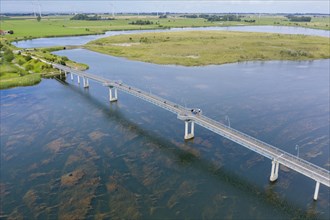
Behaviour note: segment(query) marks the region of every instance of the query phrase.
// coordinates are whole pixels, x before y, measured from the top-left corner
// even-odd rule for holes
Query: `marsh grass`
[[[27,74],[25,75],[21,74],[21,70],[13,64],[9,63],[1,63],[0,74],[0,89],[5,89],[20,86],[27,86],[34,85],[40,82],[41,78],[40,74],[36,73],[32,74]]]
[[[246,61],[269,60],[308,60],[330,58],[329,38],[298,35],[292,35],[259,33],[234,32],[212,31],[191,31],[189,32],[149,33],[130,35],[116,36],[105,38],[90,42],[85,47],[91,50],[115,56],[125,57],[129,59],[160,64],[172,64],[188,66],[194,66],[230,63]]]

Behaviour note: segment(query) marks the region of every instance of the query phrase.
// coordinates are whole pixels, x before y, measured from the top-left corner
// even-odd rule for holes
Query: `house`
[[[12,34],[15,32],[12,30],[6,31],[2,30],[0,30],[0,35]]]

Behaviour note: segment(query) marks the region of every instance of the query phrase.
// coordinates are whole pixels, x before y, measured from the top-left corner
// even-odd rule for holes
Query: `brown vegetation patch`
[[[46,145],[47,149],[48,149],[55,153],[58,153],[63,150],[71,146],[71,144],[67,143],[66,142],[63,138],[59,138],[55,140],[54,140]]]
[[[30,181],[36,179],[40,177],[43,177],[47,175],[47,173],[34,173],[30,175],[29,179]]]
[[[308,159],[312,158],[316,158],[318,156],[323,154],[323,152],[321,151],[314,150],[310,152],[309,152],[306,154],[307,158],[310,158]]]
[[[83,170],[79,169],[67,174],[66,174],[61,177],[61,186],[72,186],[76,184],[83,178],[85,174]]]
[[[10,194],[9,189],[8,184],[0,183],[0,199],[1,201],[4,197],[5,196]]]
[[[113,211],[111,213],[111,219],[141,219],[141,213],[140,213],[138,205],[137,200],[138,195],[135,194],[121,186],[118,186],[118,187],[117,191],[113,193],[110,199],[110,206]]]
[[[252,159],[246,161],[245,166],[247,169],[248,169],[258,164],[259,162],[264,161],[264,157],[259,155],[254,156]]]
[[[61,210],[60,214],[59,215],[59,219],[68,220],[72,220],[85,219],[85,217],[87,213],[91,207],[90,205],[93,198],[93,196],[91,195],[85,195],[78,197],[76,196],[72,198],[68,201],[65,201],[62,205],[65,210]]]
[[[35,191],[34,190],[30,190],[24,195],[23,199],[24,203],[31,209],[35,206],[35,202],[37,201],[37,195]]]
[[[117,190],[118,187],[116,183],[109,183],[106,185],[108,192],[112,192],[116,190]]]
[[[193,195],[196,191],[196,185],[187,181],[184,181],[179,187],[173,194],[170,198],[167,203],[168,208],[172,209],[175,205],[179,203],[179,199],[180,200],[184,198],[187,198]]]
[[[93,141],[97,141],[101,139],[105,136],[109,136],[108,135],[103,133],[99,131],[93,131],[95,132],[90,132],[92,133],[88,134],[89,138],[93,140]]]

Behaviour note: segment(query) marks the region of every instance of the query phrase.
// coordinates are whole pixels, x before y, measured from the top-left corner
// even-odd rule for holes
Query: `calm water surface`
[[[38,86],[1,90],[1,206],[1,215],[13,218],[54,218],[143,219],[170,218],[175,219],[308,219],[312,218],[329,219],[329,188],[321,186],[318,202],[312,200],[315,182],[282,166],[276,184],[269,183],[271,164],[269,160],[198,126],[195,130],[196,139],[187,142],[183,141],[184,123],[176,119],[176,115],[120,92],[118,103],[108,103],[108,89],[90,81],[90,89],[84,89],[75,82],[68,81],[44,80]],[[81,49],[56,52],[58,54],[89,65],[89,72],[112,79],[117,79],[186,106],[202,108],[204,114],[223,123],[228,115],[232,127],[258,138],[296,155],[295,145],[299,146],[299,156],[329,170],[329,70],[330,60],[320,60],[309,62],[254,62],[202,67],[161,66],[112,57]]]

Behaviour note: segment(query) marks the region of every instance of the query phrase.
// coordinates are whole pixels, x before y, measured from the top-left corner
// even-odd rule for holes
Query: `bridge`
[[[315,180],[316,184],[313,199],[317,200],[318,197],[320,184],[330,187],[330,172],[327,170],[298,157],[288,153],[276,147],[243,133],[203,115],[201,113],[199,109],[189,109],[168,100],[123,83],[119,81],[114,81],[98,76],[81,71],[76,70],[59,64],[51,63],[44,61],[60,71],[67,78],[69,74],[72,81],[73,81],[75,76],[79,85],[82,79],[84,88],[89,88],[89,80],[92,80],[101,84],[109,89],[109,101],[114,102],[118,100],[118,94],[117,90],[124,92],[146,101],[173,113],[177,115],[177,118],[185,122],[185,130],[184,139],[186,140],[194,138],[194,125],[197,124],[209,130],[245,147],[265,157],[269,158],[272,162],[270,177],[270,181],[273,182],[278,179],[279,165],[283,165],[312,179]]]

